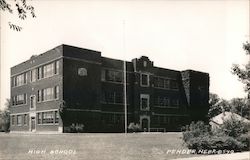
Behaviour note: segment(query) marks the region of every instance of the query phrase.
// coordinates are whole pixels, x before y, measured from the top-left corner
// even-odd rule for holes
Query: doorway
[[[149,132],[150,130],[150,117],[146,115],[142,115],[144,116],[140,116],[140,122],[141,130],[145,132]]]
[[[36,130],[36,126],[35,117],[31,117],[31,132],[34,132]]]

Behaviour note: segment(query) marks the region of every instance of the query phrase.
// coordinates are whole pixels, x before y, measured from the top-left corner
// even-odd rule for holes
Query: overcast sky
[[[6,12],[1,14],[1,106],[5,103],[5,99],[10,97],[10,67],[29,59],[32,54],[40,54],[61,44],[66,44],[89,49],[101,51],[103,56],[113,58],[130,60],[144,55],[149,57],[153,61],[155,66],[179,70],[192,69],[210,73],[210,92],[217,93],[221,98],[230,99],[234,97],[245,97],[243,86],[238,80],[237,77],[231,74],[230,70],[233,63],[244,64],[248,59],[242,48],[242,43],[246,42],[249,38],[249,4],[248,0],[222,0],[214,1],[204,0],[152,1],[96,1],[79,0],[71,1],[61,0],[48,1],[44,0],[40,1],[33,0],[31,4],[35,7],[37,18],[29,18],[24,21],[19,20],[16,15],[11,15]],[[24,28],[20,33],[9,29],[8,22],[10,21],[20,25]]]

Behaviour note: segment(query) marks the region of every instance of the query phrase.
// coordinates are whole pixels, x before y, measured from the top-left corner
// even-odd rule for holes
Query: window
[[[147,67],[147,61],[143,61],[143,66],[146,67]]]
[[[166,79],[164,79],[164,88],[169,89],[170,87],[170,81]]]
[[[43,78],[43,76],[42,67],[38,67],[37,70],[37,79],[39,79]]]
[[[163,116],[157,116],[157,119],[158,123],[163,124],[169,123],[169,117]]]
[[[115,103],[123,103],[123,94],[120,92],[115,92]]]
[[[54,99],[58,99],[59,97],[59,86],[55,86],[54,89]]]
[[[177,81],[171,81],[171,88],[174,89],[179,89]]]
[[[40,90],[38,90],[37,100],[38,102],[42,101],[42,91]]]
[[[176,107],[180,106],[179,105],[179,100],[177,99],[173,99],[172,101],[172,105]]]
[[[167,97],[163,97],[160,96],[156,97],[155,102],[155,104],[156,106],[165,107],[169,106],[169,99]]]
[[[55,122],[53,122],[54,120],[54,112],[52,111],[50,112],[43,112],[42,115],[42,123],[45,124],[50,124]]]
[[[148,99],[146,98],[141,98],[141,105],[142,109],[147,109],[148,107]]]
[[[102,120],[109,124],[120,124],[124,122],[124,116],[119,114],[115,114],[108,113],[104,114],[103,113]]]
[[[54,92],[53,88],[47,88],[43,90],[43,97],[44,101],[46,101],[54,99]]]
[[[87,69],[83,68],[78,68],[78,75],[81,76],[87,76]]]
[[[154,86],[158,88],[160,88],[169,89],[170,83],[171,82],[167,79],[166,79],[159,77],[154,77]]]
[[[27,125],[28,115],[26,114],[24,114],[24,125]]]
[[[158,80],[157,87],[164,88],[164,79],[162,78],[158,78]]]
[[[38,120],[38,124],[42,124],[42,113],[37,113]]]
[[[38,90],[38,102],[47,101],[57,99],[59,98],[59,86],[54,86],[56,87],[49,88]]]
[[[12,77],[12,87],[20,86],[26,84],[27,84],[27,73],[25,73]]]
[[[22,125],[22,116],[21,115],[17,115],[17,125],[20,126]]]
[[[51,64],[48,64],[44,66],[43,67],[43,71],[44,77],[42,78],[45,78],[50,77],[54,75],[54,66],[55,68],[54,63],[49,63]]]
[[[122,72],[120,71],[106,70],[102,70],[102,74],[101,77],[102,81],[118,82],[122,82],[123,81],[122,77],[123,78]]]
[[[30,73],[30,82],[35,82],[36,80],[36,70],[31,70]]]
[[[48,112],[41,112],[37,113],[37,123],[40,124],[58,124],[59,122],[59,112],[57,111],[50,111]]]
[[[34,109],[36,104],[35,97],[36,96],[31,96],[30,99],[30,109]]]
[[[58,111],[55,111],[55,123],[59,123],[59,115]]]
[[[12,105],[19,105],[26,104],[26,94],[20,94],[22,95],[17,95],[12,97]]]
[[[141,74],[141,86],[149,86],[149,75],[145,74]]]
[[[47,78],[59,73],[59,61],[54,61],[56,62],[53,62],[43,66],[37,68],[37,79]]]
[[[11,125],[14,126],[15,124],[15,116],[13,114],[11,117]]]
[[[124,100],[123,94],[124,95],[122,92],[103,92],[102,97],[102,102],[112,104],[123,104]],[[129,101],[128,99],[128,95],[127,98],[127,102]]]
[[[106,70],[101,70],[101,81],[106,81]]]
[[[11,77],[11,87],[14,87],[15,85],[15,79],[16,81],[15,77]]]
[[[149,110],[149,95],[143,94],[141,94],[140,97],[140,102],[141,110]]]
[[[56,61],[55,64],[55,68],[54,73],[57,74],[59,73],[59,61]]]

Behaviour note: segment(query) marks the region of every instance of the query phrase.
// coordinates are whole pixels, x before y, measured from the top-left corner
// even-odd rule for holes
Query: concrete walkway
[[[250,152],[242,152],[240,153],[225,154],[215,155],[201,156],[197,157],[183,158],[179,158],[174,160],[250,160]]]

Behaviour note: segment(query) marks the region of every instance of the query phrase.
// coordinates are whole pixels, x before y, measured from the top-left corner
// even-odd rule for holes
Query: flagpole
[[[126,81],[126,61],[125,56],[126,58],[125,45],[125,20],[123,20],[123,55],[124,53],[123,67],[124,73],[123,71],[124,83],[124,123],[125,135],[127,132],[127,96],[126,92],[127,94]]]

